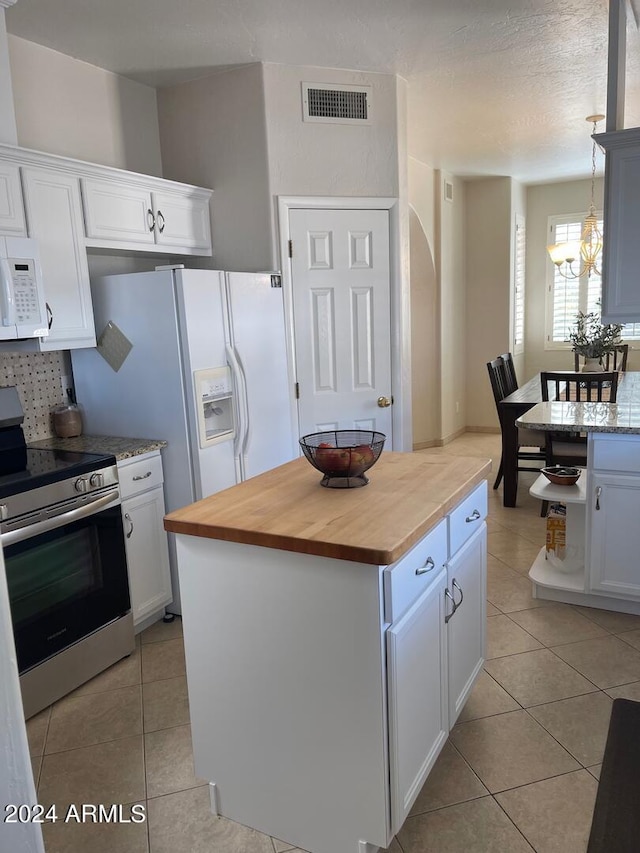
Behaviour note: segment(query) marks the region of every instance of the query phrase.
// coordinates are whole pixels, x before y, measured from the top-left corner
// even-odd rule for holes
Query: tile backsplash
[[[0,353],[0,387],[16,386],[24,414],[23,431],[27,442],[48,438],[54,435],[51,413],[52,408],[67,401],[62,386],[62,378],[69,375],[70,371],[63,352],[54,352],[45,353],[24,353],[18,352]]]

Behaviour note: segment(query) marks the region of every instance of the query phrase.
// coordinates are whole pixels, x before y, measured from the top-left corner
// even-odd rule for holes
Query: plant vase
[[[604,367],[600,358],[596,357],[591,357],[585,356],[585,362],[582,368],[582,372],[604,372]]]

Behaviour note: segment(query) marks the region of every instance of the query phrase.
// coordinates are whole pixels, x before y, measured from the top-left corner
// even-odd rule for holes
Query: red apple
[[[319,445],[315,455],[315,460],[319,466],[321,466],[324,471],[345,473],[349,468],[351,460],[350,451],[346,449],[327,447],[323,447]]]
[[[353,448],[352,454],[358,454],[361,458],[362,464],[366,465],[370,465],[374,460],[374,452],[372,448],[368,445],[360,445]]]

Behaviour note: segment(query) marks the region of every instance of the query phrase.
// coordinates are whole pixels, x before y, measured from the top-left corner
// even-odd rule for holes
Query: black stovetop
[[[116,465],[115,455],[62,450],[33,448],[26,447],[26,468],[12,473],[2,473],[2,464],[0,459],[0,498],[6,497],[53,483],[92,472],[111,465]]]

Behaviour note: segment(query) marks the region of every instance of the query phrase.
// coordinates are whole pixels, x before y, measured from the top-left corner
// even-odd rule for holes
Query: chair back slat
[[[625,373],[627,364],[629,345],[627,344],[622,344],[620,345],[616,345],[612,353],[607,353],[604,358],[604,366],[606,371],[614,370]]]
[[[499,358],[503,360],[507,386],[509,394],[518,389],[518,384],[514,362],[511,352],[500,354]]]
[[[618,382],[618,371],[590,373],[580,372],[565,372],[553,371],[551,372],[541,372],[541,389],[543,401],[560,400],[583,402],[597,401],[616,402]]]
[[[510,393],[508,389],[507,380],[504,364],[501,356],[487,363],[487,367],[496,405]]]

